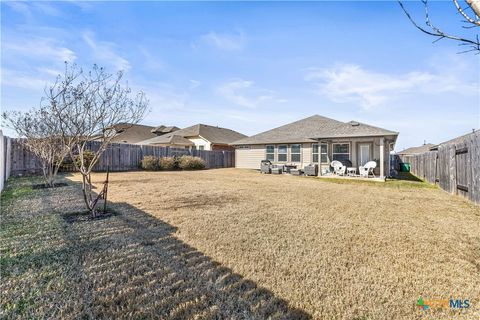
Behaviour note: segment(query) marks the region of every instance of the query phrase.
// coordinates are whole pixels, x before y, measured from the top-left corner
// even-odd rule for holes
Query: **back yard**
[[[94,220],[80,213],[83,209],[78,175],[68,176],[62,180],[69,185],[52,189],[32,189],[32,184],[40,182],[37,178],[12,179],[2,194],[0,246],[1,250],[1,318],[135,318],[196,319],[226,318],[241,319],[287,318],[344,319],[424,319],[426,313],[437,319],[479,319],[480,313],[480,209],[466,201],[420,182],[361,183],[286,176],[261,175],[253,171],[234,169],[219,169],[187,172],[129,172],[112,174],[109,195],[111,215]],[[420,296],[426,299],[470,299],[471,308],[459,311],[421,310],[415,305]],[[101,182],[104,174],[94,174],[94,181]]]

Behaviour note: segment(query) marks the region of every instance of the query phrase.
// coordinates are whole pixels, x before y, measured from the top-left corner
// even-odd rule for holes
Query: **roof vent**
[[[351,121],[350,124],[353,126],[358,126],[361,124],[355,121]]]

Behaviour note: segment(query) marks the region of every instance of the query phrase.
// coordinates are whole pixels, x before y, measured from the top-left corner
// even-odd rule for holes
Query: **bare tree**
[[[424,20],[425,26],[423,26],[414,19],[408,11],[402,1],[398,1],[402,9],[408,18],[416,28],[425,33],[436,38],[435,42],[445,38],[459,42],[459,45],[470,47],[468,49],[463,51],[460,53],[471,52],[475,52],[475,54],[480,54],[480,40],[478,34],[468,37],[453,35],[446,32],[433,23],[430,17],[428,0],[421,0],[424,7]],[[468,29],[475,28],[480,26],[480,0],[465,0],[463,4],[458,0],[452,0],[457,12],[462,18],[464,23],[463,28]]]
[[[49,111],[48,108],[42,107],[28,112],[11,111],[2,113],[2,117],[7,126],[15,130],[20,138],[19,142],[23,144],[26,148],[36,156],[40,162],[42,168],[45,184],[47,187],[54,187],[57,174],[60,167],[68,151],[63,141],[59,124]]]
[[[148,103],[144,93],[140,92],[132,98],[130,87],[121,83],[123,72],[119,72],[115,75],[109,74],[102,68],[95,66],[91,71],[86,73],[72,65],[66,64],[65,73],[57,78],[56,82],[46,92],[46,97],[44,101],[51,109],[52,113],[59,123],[63,144],[67,147],[70,157],[78,160],[73,162],[76,168],[82,176],[82,181],[84,200],[87,208],[94,217],[97,213],[96,206],[100,197],[92,191],[92,182],[90,176],[91,171],[116,134],[115,126],[122,123],[124,128],[139,122],[144,116]],[[89,141],[99,141],[99,148],[92,153],[88,158],[84,157]]]

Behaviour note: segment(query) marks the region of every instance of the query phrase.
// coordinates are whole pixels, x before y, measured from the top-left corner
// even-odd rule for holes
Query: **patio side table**
[[[356,167],[347,167],[347,176],[356,176],[357,172],[357,171]]]

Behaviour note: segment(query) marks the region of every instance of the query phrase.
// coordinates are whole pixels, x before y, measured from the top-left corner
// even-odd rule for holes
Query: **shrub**
[[[148,155],[146,156],[144,156],[141,162],[141,165],[142,169],[147,170],[158,170],[159,168],[159,160],[157,157]]]
[[[90,165],[95,155],[94,152],[87,150],[83,152],[83,157],[84,161],[83,162],[86,168],[88,168]],[[82,166],[81,165],[80,155],[76,155],[75,158],[75,162],[78,167]]]
[[[173,170],[178,168],[178,160],[174,157],[163,157],[159,159],[159,168],[162,170]]]
[[[179,160],[179,167],[184,170],[195,170],[204,169],[206,165],[204,160],[198,157],[186,156],[181,156]]]

